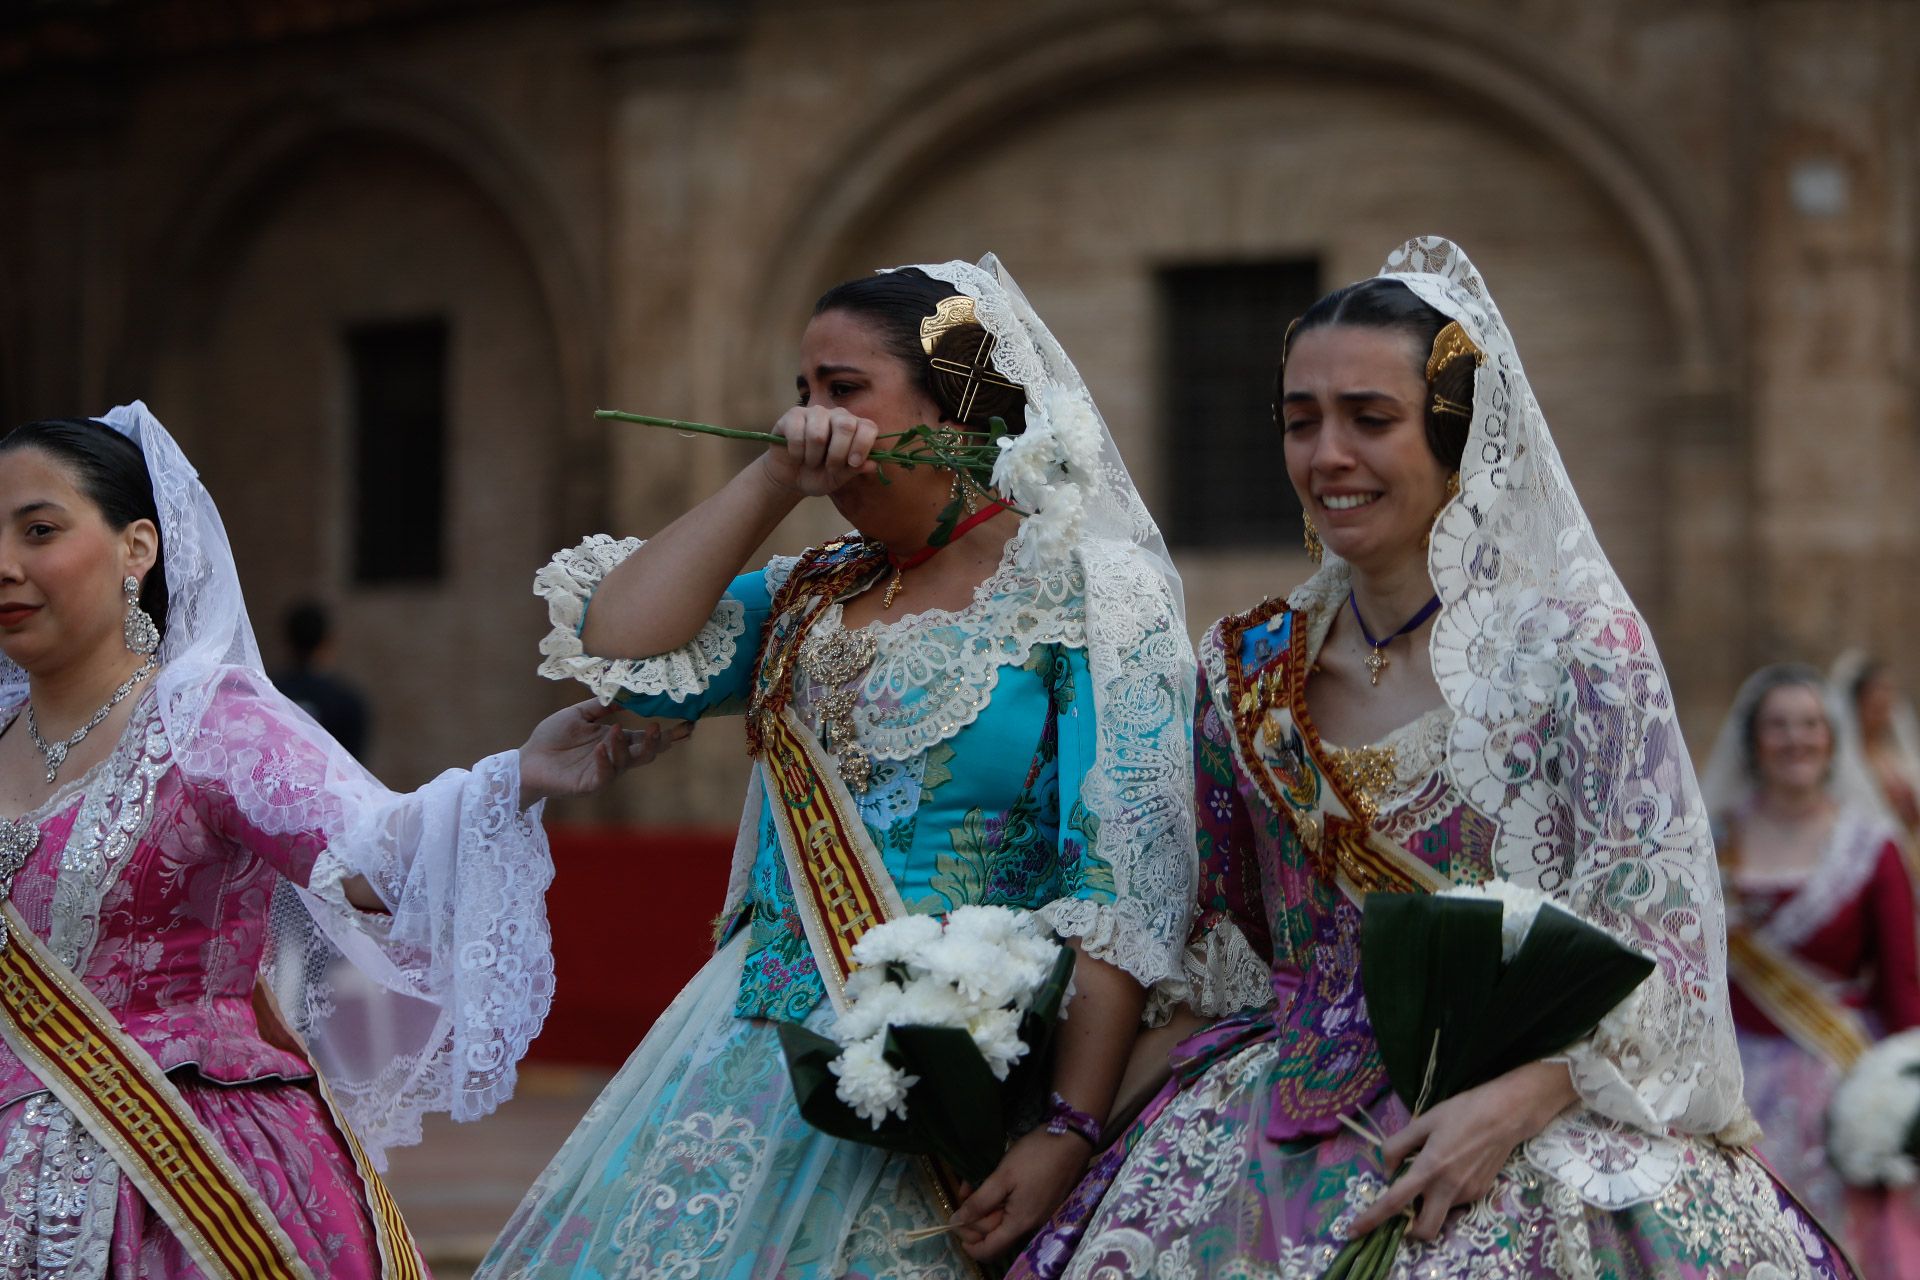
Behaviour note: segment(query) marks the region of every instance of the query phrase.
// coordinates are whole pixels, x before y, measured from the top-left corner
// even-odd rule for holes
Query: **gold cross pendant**
[[[882,603],[883,610],[890,610],[902,586],[902,572],[896,568],[883,594]]]
[[[1364,661],[1370,672],[1370,682],[1372,686],[1378,687],[1381,672],[1389,665],[1389,660],[1386,655],[1383,648],[1373,648],[1366,657]]]

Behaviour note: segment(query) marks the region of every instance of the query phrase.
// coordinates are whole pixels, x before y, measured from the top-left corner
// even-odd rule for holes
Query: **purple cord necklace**
[[[1410,619],[1397,630],[1383,639],[1376,639],[1360,613],[1354,593],[1350,588],[1349,605],[1371,651],[1364,660],[1369,671],[1371,685],[1377,687],[1381,672],[1390,664],[1384,650],[1395,640],[1415,630],[1430,618],[1439,609],[1440,601],[1436,594]]]

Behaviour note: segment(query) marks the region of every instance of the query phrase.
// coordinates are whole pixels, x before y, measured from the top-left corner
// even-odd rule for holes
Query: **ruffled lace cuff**
[[[746,609],[739,601],[724,597],[699,632],[689,643],[664,654],[634,659],[601,658],[586,653],[579,636],[592,595],[608,573],[643,544],[640,539],[591,535],[577,546],[560,551],[534,578],[534,593],[547,601],[552,630],[539,646],[543,659],[537,672],[547,679],[580,681],[604,705],[624,693],[642,697],[665,696],[678,703],[703,692],[716,675],[727,669],[735,658],[737,640],[745,633]]]
[[[1083,953],[1121,969],[1151,991],[1176,977],[1171,959],[1140,912],[1139,904],[1133,901],[1103,902],[1080,898],[1060,898],[1040,908],[1038,913],[1062,938],[1078,940]]]

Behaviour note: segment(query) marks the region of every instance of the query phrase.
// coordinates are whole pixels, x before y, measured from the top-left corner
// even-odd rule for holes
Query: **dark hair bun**
[[[926,374],[934,399],[947,419],[979,431],[988,431],[992,418],[1001,418],[1013,435],[1024,431],[1025,391],[1006,377],[991,362],[993,339],[979,324],[962,324],[946,330],[935,340]]]

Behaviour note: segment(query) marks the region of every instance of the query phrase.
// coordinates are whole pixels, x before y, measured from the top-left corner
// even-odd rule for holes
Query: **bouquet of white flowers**
[[[1908,1186],[1920,1179],[1920,1032],[1919,1028],[1889,1036],[1866,1051],[1841,1080],[1827,1111],[1827,1146],[1832,1165],[1847,1183],[1861,1187]]]
[[[1048,936],[1032,913],[1001,907],[962,906],[945,918],[913,914],[872,928],[852,949],[858,967],[846,983],[849,1006],[826,1037],[784,1022],[779,1029],[800,1111],[811,1124],[839,1138],[944,1159],[977,1186],[1001,1159],[1009,1132],[1018,1122],[1038,1120],[1045,1094],[1053,1032],[1071,984],[1075,953]]]

